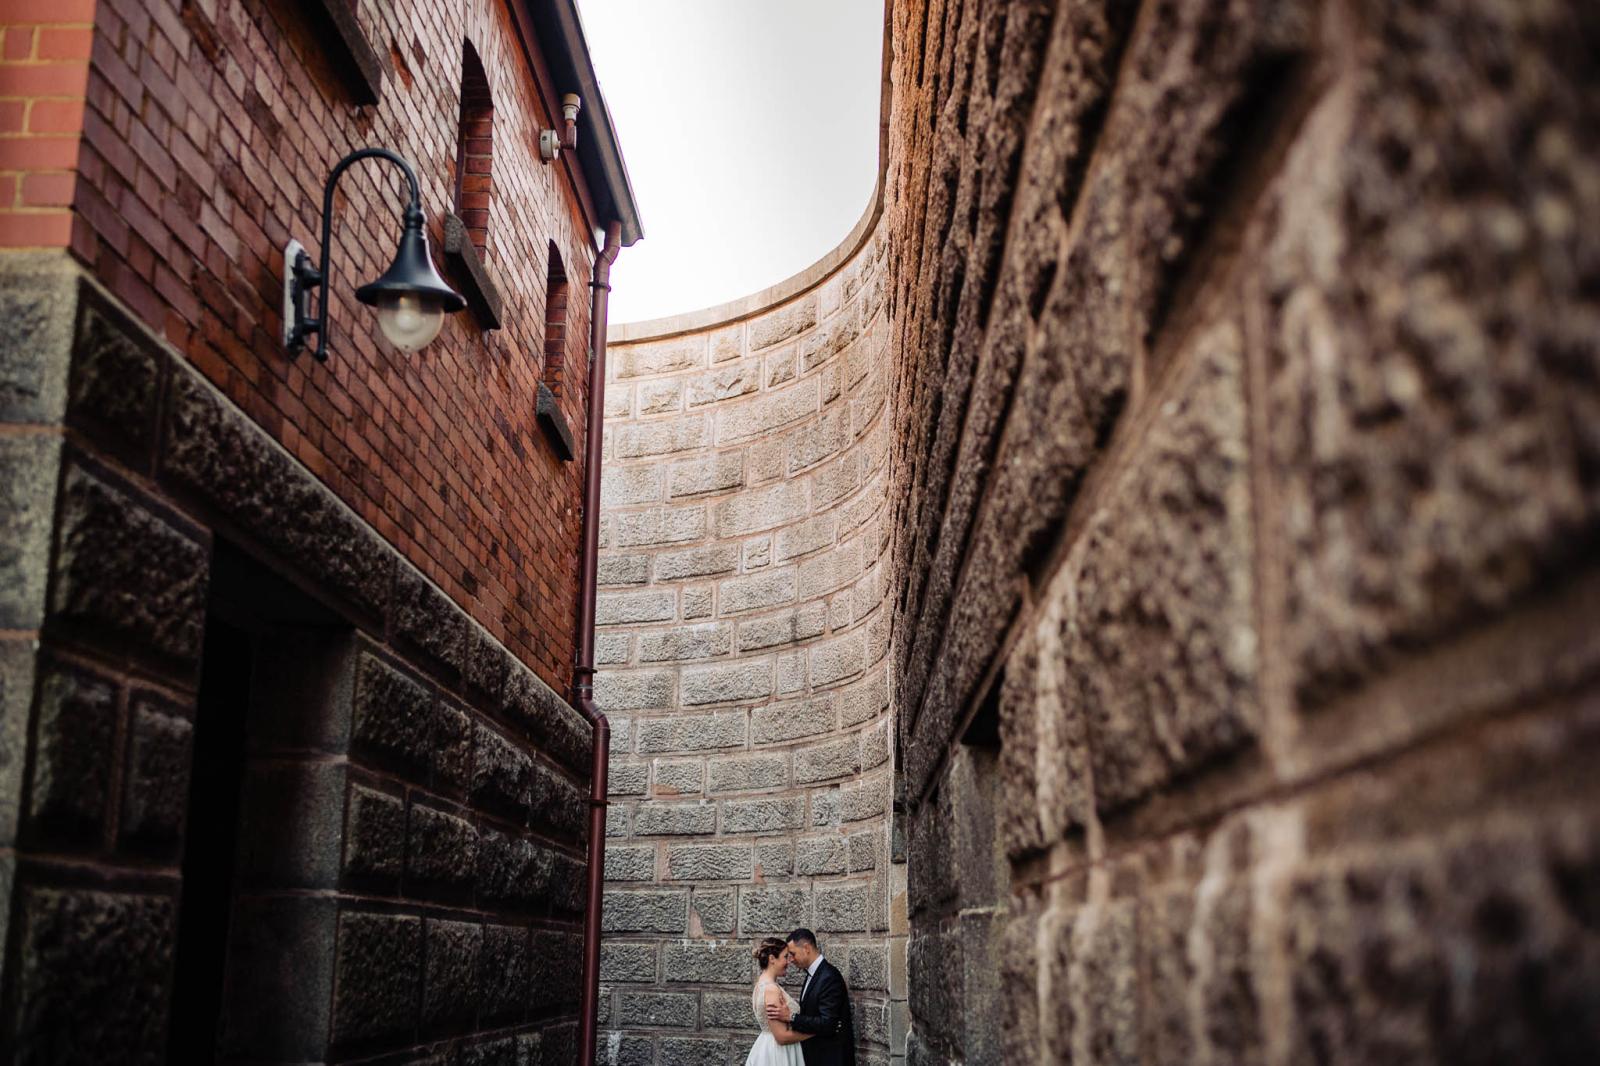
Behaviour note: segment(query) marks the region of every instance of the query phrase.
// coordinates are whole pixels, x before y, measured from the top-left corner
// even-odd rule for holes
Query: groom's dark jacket
[[[824,958],[804,989],[799,1012],[793,1015],[789,1024],[797,1031],[814,1035],[800,1044],[806,1066],[856,1066],[855,1037],[848,988],[841,972]]]

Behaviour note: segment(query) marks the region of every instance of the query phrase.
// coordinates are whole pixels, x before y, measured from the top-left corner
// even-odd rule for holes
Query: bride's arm
[[[769,1010],[767,1023],[769,1031],[779,1045],[795,1044],[809,1038],[813,1034],[801,1033],[791,1028],[786,1022],[773,1017]],[[769,1008],[782,1005],[784,993],[780,988],[774,985],[767,988],[764,993],[764,1005]]]

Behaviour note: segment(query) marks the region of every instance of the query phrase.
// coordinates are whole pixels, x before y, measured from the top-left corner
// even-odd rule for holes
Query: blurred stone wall
[[[850,982],[863,1063],[888,1062],[892,1019],[904,1018],[904,867],[890,836],[892,728],[889,706],[885,499],[891,424],[884,406],[889,377],[883,243],[873,209],[835,254],[788,283],[727,308],[613,330],[609,352],[597,647],[596,698],[614,724],[603,928],[602,1063],[741,1063],[757,1031],[751,1012],[752,948],[758,939],[808,925]]]
[[[886,199],[893,420],[888,474],[895,685],[908,839],[910,1062],[1151,1063],[1587,1062],[1600,1058],[1600,688],[1600,577],[1600,230],[1600,10],[1591,5],[1460,0],[1398,5],[1349,0],[901,0],[893,4],[894,86]]]

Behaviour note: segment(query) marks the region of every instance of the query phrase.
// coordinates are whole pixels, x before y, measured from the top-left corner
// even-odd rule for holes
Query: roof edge
[[[629,247],[643,237],[642,225],[622,152],[590,55],[575,0],[522,0],[560,92],[578,92],[584,104],[579,114],[578,163],[604,222],[615,220],[621,224],[621,244]]]

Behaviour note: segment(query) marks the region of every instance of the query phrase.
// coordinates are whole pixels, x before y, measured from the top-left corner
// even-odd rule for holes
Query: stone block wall
[[[851,983],[863,1063],[888,1062],[904,1018],[904,868],[891,825],[893,797],[885,521],[889,437],[885,249],[873,210],[830,261],[733,309],[614,329],[609,349],[596,697],[613,722],[603,953],[602,1063],[741,1063],[757,1032],[750,1008],[753,945],[762,937],[809,925]]]
[[[910,1062],[1196,1063],[1579,1062],[1600,1057],[1600,805],[1594,773],[1600,688],[1600,437],[1600,238],[1582,222],[1600,207],[1597,11],[1582,4],[1209,0],[896,0],[887,225],[893,377],[889,505],[896,700],[908,834]]]
[[[0,341],[0,941],[0,1049],[14,1063],[211,1061],[214,1023],[219,1062],[573,1062],[576,1052],[590,726],[547,685],[64,253],[11,253],[0,264],[10,328]],[[239,814],[216,845],[235,849],[231,886],[190,881],[185,837],[214,813],[191,806],[191,778],[235,771],[195,756],[201,733],[241,719],[244,752]],[[171,1027],[190,902],[232,910],[218,1011],[195,1010]],[[220,617],[257,619],[247,663],[219,659]],[[207,685],[219,678],[238,700],[198,712]],[[240,566],[273,574],[274,585],[240,585]]]
[[[10,226],[50,227],[93,275],[449,596],[559,691],[567,689],[573,660],[583,460],[564,462],[536,423],[536,396],[546,368],[547,279],[554,248],[573,291],[587,295],[602,220],[587,214],[572,153],[552,166],[540,161],[536,142],[569,86],[537,85],[511,5],[495,0],[452,3],[322,0],[307,3],[165,0],[24,3],[6,11],[6,50],[0,58],[0,98],[50,92],[53,99],[31,104],[34,124],[66,112],[70,126],[8,145],[29,158],[0,166],[0,194],[14,187],[6,172],[54,164],[55,200],[71,209],[28,207],[0,220],[0,245]],[[333,165],[354,149],[380,145],[407,157],[417,172],[436,262],[442,258],[446,213],[468,209],[453,200],[466,46],[480,58],[494,108],[491,174],[472,178],[473,222],[487,227],[477,271],[496,289],[500,328],[484,329],[471,311],[449,317],[439,338],[415,356],[395,352],[378,335],[373,311],[355,301],[354,290],[387,269],[399,236],[405,184],[395,167],[375,160],[358,164],[342,178],[334,202],[329,364],[288,356],[281,346],[283,248],[292,237],[320,257],[322,190]],[[585,435],[590,303],[580,298],[567,307],[557,405],[578,441]],[[12,64],[11,41],[33,50]],[[18,176],[26,199],[38,176]],[[71,29],[34,25],[71,19]],[[461,268],[451,281],[470,293]]]

